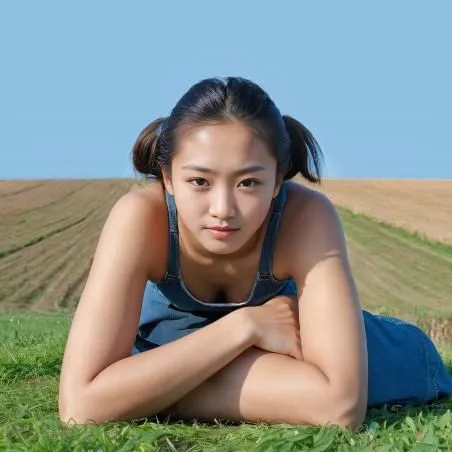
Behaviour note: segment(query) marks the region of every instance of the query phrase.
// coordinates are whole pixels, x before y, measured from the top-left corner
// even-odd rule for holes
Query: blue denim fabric
[[[161,281],[147,283],[144,294],[136,340],[132,350],[133,355],[140,353],[178,339],[217,320],[228,313],[243,306],[259,306],[279,294],[297,295],[297,289],[294,279],[278,280],[273,277],[271,266],[274,243],[286,197],[286,187],[284,183],[275,203],[264,241],[259,268],[253,290],[248,300],[241,304],[219,303],[206,303],[194,298],[184,286],[179,270],[178,259],[179,255],[178,242],[177,215],[173,197],[166,193],[170,228],[170,250],[167,271]],[[394,404],[421,403],[438,399],[452,394],[452,378],[444,364],[435,346],[428,336],[414,324],[392,317],[376,315],[363,310],[363,318],[366,332],[369,364],[369,380],[368,407],[377,406],[386,403]]]

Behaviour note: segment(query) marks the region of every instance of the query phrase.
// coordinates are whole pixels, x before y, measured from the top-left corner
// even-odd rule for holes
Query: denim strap
[[[286,199],[286,183],[283,183],[280,188],[278,195],[274,202],[274,206],[271,218],[268,226],[266,232],[262,248],[259,266],[259,270],[258,279],[268,280],[272,274],[272,263],[275,244],[280,222]]]
[[[177,221],[177,212],[175,203],[174,196],[168,193],[165,188],[165,196],[167,204],[168,211],[169,231],[169,256],[166,275],[164,276],[167,278],[177,279],[179,272],[179,243]]]

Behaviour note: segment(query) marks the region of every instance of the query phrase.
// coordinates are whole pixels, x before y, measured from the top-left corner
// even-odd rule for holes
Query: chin
[[[204,248],[208,253],[225,256],[226,255],[233,254],[240,250],[243,245],[240,240],[216,240],[210,237],[207,238],[203,237],[200,242]]]
[[[240,248],[236,246],[231,246],[231,244],[219,242],[217,243],[205,243],[204,241],[203,245],[204,247],[209,253],[221,255],[226,255],[231,254],[235,252]]]

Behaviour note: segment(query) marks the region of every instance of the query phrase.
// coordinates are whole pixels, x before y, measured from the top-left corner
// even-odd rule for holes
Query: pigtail
[[[162,175],[159,163],[159,157],[162,138],[162,129],[164,124],[165,118],[158,118],[149,124],[146,128],[142,130],[135,143],[132,150],[132,157],[134,168],[140,173],[144,175],[146,179],[162,179]]]
[[[283,115],[283,119],[291,142],[290,146],[291,162],[287,171],[284,177],[285,180],[293,178],[297,173],[301,173],[302,177],[313,183],[321,184],[321,162],[323,155],[320,146],[309,130],[305,126],[295,119],[287,115]]]

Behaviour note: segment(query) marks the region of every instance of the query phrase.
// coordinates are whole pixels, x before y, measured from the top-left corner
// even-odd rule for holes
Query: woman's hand
[[[243,308],[244,313],[248,316],[252,323],[252,327],[256,337],[254,345],[257,347],[267,351],[288,355],[301,360],[303,359],[301,347],[298,300],[297,296],[279,295],[264,304],[260,306]]]

